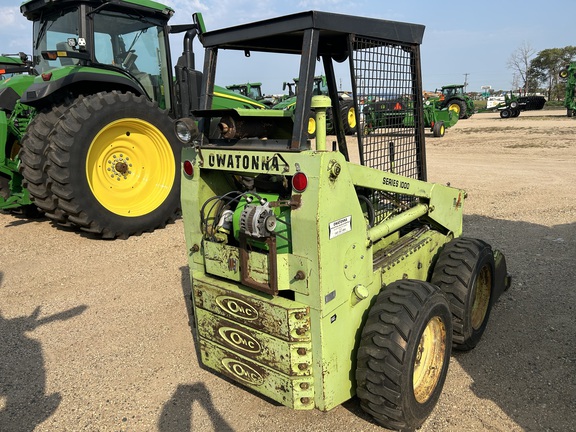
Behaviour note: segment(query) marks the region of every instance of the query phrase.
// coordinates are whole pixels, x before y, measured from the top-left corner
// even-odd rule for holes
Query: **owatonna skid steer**
[[[466,191],[426,181],[423,107],[419,50],[424,26],[312,11],[205,33],[199,36],[206,49],[201,109],[176,124],[180,139],[187,143],[182,156],[182,199],[198,348],[203,364],[235,381],[291,408],[328,410],[357,395],[363,408],[385,427],[399,429],[418,428],[433,410],[444,384],[452,348],[469,351],[477,344],[485,330],[493,303],[510,284],[504,256],[482,240],[462,237],[462,213]],[[299,58],[299,94],[295,111],[210,110],[218,58],[231,50],[243,53],[279,53]],[[335,117],[335,136],[326,138],[325,115],[327,108],[338,111],[337,80],[349,79],[357,117],[363,112],[361,104],[402,97],[411,99],[402,112],[393,111],[378,113],[384,120],[376,132],[364,137],[362,130],[347,142],[341,119]],[[328,78],[329,96],[313,96],[313,80],[319,64]],[[311,110],[317,115],[316,140],[309,139],[306,128]],[[412,122],[393,121],[398,116],[413,116]],[[344,66],[350,78],[335,73]]]

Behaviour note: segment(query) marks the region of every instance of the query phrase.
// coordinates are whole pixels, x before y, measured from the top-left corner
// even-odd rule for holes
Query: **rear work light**
[[[307,175],[302,172],[298,172],[293,176],[292,181],[292,186],[293,190],[300,193],[302,192],[307,188],[308,182]]]

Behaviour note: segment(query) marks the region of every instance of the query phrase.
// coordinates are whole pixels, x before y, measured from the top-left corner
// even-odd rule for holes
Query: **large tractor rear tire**
[[[28,126],[22,140],[22,148],[20,154],[20,172],[23,178],[23,185],[27,188],[34,203],[46,216],[59,223],[65,223],[65,215],[57,208],[57,199],[51,191],[49,178],[47,174],[47,155],[49,147],[49,138],[59,120],[70,104],[69,100],[37,113]]]
[[[458,350],[467,351],[473,349],[480,340],[485,330],[495,298],[495,264],[491,246],[481,240],[468,238],[458,238],[447,244],[440,254],[431,277],[431,283],[439,287],[446,295],[449,301],[453,319],[453,347]]]
[[[67,219],[85,231],[97,234],[104,238],[124,238],[163,227],[177,217],[179,212],[180,167],[180,150],[177,146],[171,120],[168,115],[145,97],[115,91],[100,93],[77,100],[58,124],[50,138],[48,174],[52,183],[52,192],[57,196],[59,209],[67,214]]]
[[[372,415],[377,422],[386,428],[402,430],[412,430],[419,427],[434,408],[442,391],[448,368],[451,350],[451,315],[447,299],[438,287],[423,281],[405,279],[392,283],[381,291],[370,310],[362,334],[357,356],[357,368],[356,372],[357,392],[363,410]]]
[[[458,99],[453,99],[453,100],[448,101],[447,106],[450,110],[458,112],[459,118],[460,119],[464,119],[468,117],[467,113],[467,109],[465,101]],[[458,107],[456,110],[456,106]]]

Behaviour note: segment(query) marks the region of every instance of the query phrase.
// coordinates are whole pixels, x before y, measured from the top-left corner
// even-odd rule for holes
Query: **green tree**
[[[567,66],[566,65],[576,58],[576,46],[568,46],[563,48],[552,48],[543,50],[538,53],[536,57],[531,60],[528,74],[546,89],[548,100],[560,100],[563,96],[563,86],[559,82],[559,71]]]

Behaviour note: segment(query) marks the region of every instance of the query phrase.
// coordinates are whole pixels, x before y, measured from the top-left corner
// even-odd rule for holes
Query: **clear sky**
[[[317,10],[421,24],[426,26],[421,52],[423,83],[424,89],[431,90],[446,84],[464,83],[467,78],[468,91],[481,91],[482,86],[489,85],[496,89],[508,90],[512,88],[512,71],[506,66],[510,55],[524,43],[529,44],[535,51],[576,45],[576,0],[549,0],[544,2],[532,0],[485,0],[452,2],[419,0],[186,0],[166,0],[161,2],[171,6],[176,12],[171,22],[177,24],[191,22],[192,12],[202,12],[207,29],[211,30],[302,11]],[[19,12],[20,0],[2,0],[0,7],[0,53],[31,52],[32,25]],[[281,69],[268,64],[264,75],[240,68],[232,68],[217,77],[217,84],[225,85],[250,81],[262,81],[264,93],[281,93],[281,83],[294,77],[290,71],[289,76]],[[181,36],[171,36],[173,56],[177,56],[182,51]],[[202,53],[197,54],[197,66],[202,66]],[[195,44],[195,51],[201,51],[201,45]]]

